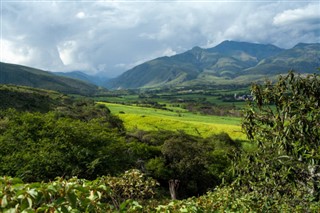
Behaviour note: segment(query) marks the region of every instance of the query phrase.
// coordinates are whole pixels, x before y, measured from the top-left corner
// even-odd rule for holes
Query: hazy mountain
[[[53,74],[60,76],[69,77],[75,79],[81,80],[89,83],[94,84],[98,86],[105,86],[105,84],[110,78],[100,75],[102,74],[96,75],[89,75],[80,71],[74,71],[70,72],[53,72]]]
[[[27,86],[46,89],[53,90],[65,93],[74,94],[88,95],[92,95],[98,92],[99,88],[92,84],[87,83],[83,81],[77,80],[71,78],[59,76],[55,75],[50,72],[48,72],[41,70],[19,65],[11,64],[4,63],[0,62],[1,69],[0,70],[0,84],[10,84]]]
[[[286,72],[291,69],[301,72],[314,72],[320,65],[319,58],[320,44],[299,44],[290,49],[282,49],[273,45],[267,44],[257,44],[245,42],[225,41],[220,44],[212,48],[206,49],[196,47],[186,52],[169,57],[162,57],[144,63],[129,70],[110,82],[110,86],[114,88],[162,87],[160,86],[181,85],[226,84],[238,84],[249,83],[254,80],[258,80],[270,76]]]

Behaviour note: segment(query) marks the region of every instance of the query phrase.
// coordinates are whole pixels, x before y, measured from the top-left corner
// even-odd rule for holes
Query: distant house
[[[248,95],[246,94],[237,96],[237,94],[234,94],[234,99],[238,101],[240,101],[253,100],[253,96],[252,95]]]

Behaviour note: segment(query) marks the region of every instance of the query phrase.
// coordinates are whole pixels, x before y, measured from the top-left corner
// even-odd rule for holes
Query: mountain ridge
[[[26,86],[45,89],[58,91],[64,93],[72,94],[89,95],[93,95],[99,92],[100,90],[96,85],[90,84],[83,81],[65,77],[55,75],[50,72],[45,71],[25,66],[0,62],[0,84],[10,84],[17,85]]]
[[[267,77],[287,72],[289,70],[294,69],[299,72],[314,72],[317,67],[320,67],[320,44],[316,43],[312,44],[300,43],[289,49],[283,49],[271,44],[262,44],[245,42],[229,41],[225,41],[214,47],[205,49],[197,46],[185,52],[168,57],[167,56],[154,59],[139,65],[125,72],[121,75],[109,82],[111,88],[141,88],[171,86],[184,86],[189,84],[225,84],[250,83],[253,79],[258,80]]]

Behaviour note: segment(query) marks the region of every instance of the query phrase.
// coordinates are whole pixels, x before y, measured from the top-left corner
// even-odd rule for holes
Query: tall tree
[[[311,195],[313,199],[319,199],[319,194],[320,144],[320,78],[319,74],[305,75],[300,75],[290,71],[288,75],[279,77],[278,81],[274,85],[269,81],[263,85],[253,84],[252,89],[253,101],[250,102],[249,107],[246,111],[244,120],[243,127],[249,139],[255,144],[257,148],[256,152],[250,153],[245,157],[242,155],[237,166],[238,167],[239,183],[248,190],[256,190],[263,194],[282,195],[290,196],[295,199],[297,195],[302,198]]]

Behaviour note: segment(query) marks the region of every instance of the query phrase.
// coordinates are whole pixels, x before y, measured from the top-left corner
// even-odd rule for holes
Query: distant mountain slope
[[[254,67],[248,69],[242,74],[266,74],[264,75],[276,74],[285,72],[289,69],[291,69],[302,72],[307,73],[313,73],[317,70],[315,69],[320,67],[320,44],[308,44],[300,43],[292,48],[284,51],[274,56],[269,57],[262,60]]]
[[[272,77],[277,74],[283,73],[293,68],[297,71],[304,72],[314,72],[320,65],[319,58],[320,44],[299,44],[292,48],[287,50],[268,44],[257,44],[245,42],[225,41],[220,44],[212,48],[204,49],[197,47],[183,53],[168,57],[162,57],[144,63],[129,70],[110,82],[110,86],[114,88],[133,88],[146,87],[177,86],[216,84],[240,84],[249,83],[253,80],[258,80],[264,78],[268,75]]]
[[[99,91],[98,87],[96,86],[82,81],[69,78],[55,75],[49,72],[24,66],[4,63],[0,62],[0,84],[10,84],[28,86],[38,88],[48,89],[70,94],[93,95]]]
[[[269,44],[260,44],[245,42],[227,41],[225,41],[212,48],[207,49],[207,51],[212,52],[218,52],[227,56],[231,56],[239,59],[244,61],[252,59],[253,56],[257,61],[261,60],[261,59],[275,55],[283,51],[285,49],[282,49],[276,46]],[[252,57],[248,57],[248,56],[252,56]]]
[[[118,87],[131,88],[135,88],[143,86],[158,86],[156,85],[179,83],[196,78],[200,71],[196,65],[189,62],[179,61],[169,57],[162,57],[142,64],[126,72],[114,81],[110,81],[112,85]]]
[[[80,71],[74,71],[70,72],[51,72],[56,75],[61,76],[67,77],[84,81],[88,83],[90,83],[99,86],[104,86],[104,85],[109,79],[109,78],[99,75],[89,75]]]

